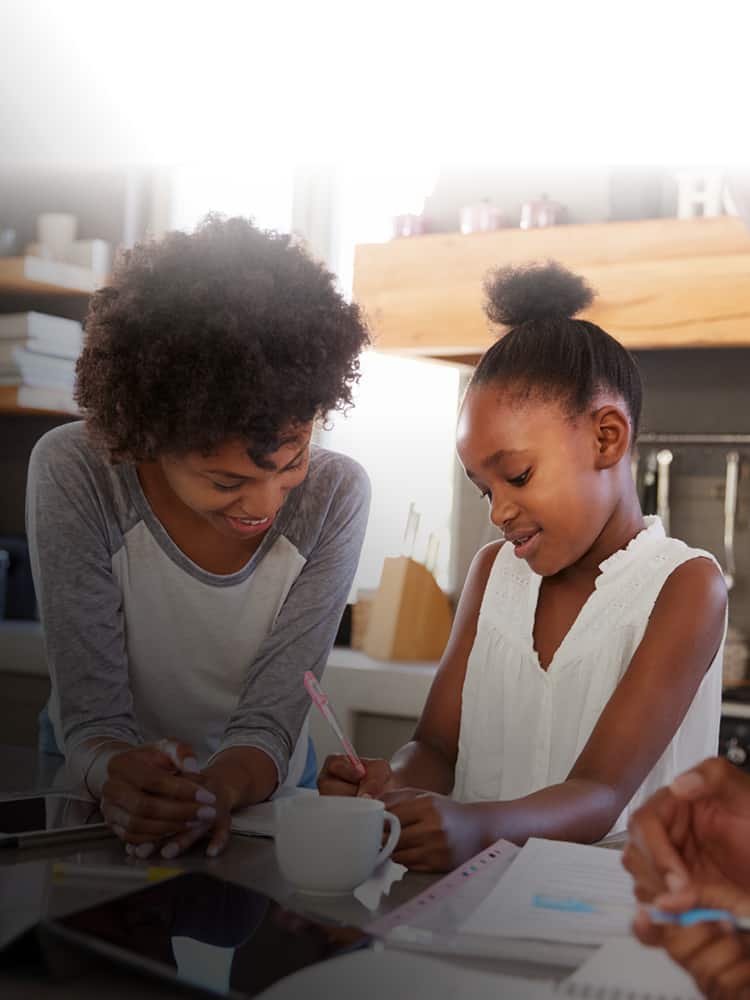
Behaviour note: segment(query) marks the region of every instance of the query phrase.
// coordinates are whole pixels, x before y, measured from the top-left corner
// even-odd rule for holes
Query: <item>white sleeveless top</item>
[[[514,554],[513,545],[503,545],[496,556],[482,600],[475,640],[469,657],[463,689],[458,755],[453,796],[457,801],[512,800],[566,779],[642,639],[655,603],[665,581],[678,566],[697,557],[715,558],[666,535],[659,517],[645,517],[646,527],[624,548],[601,563],[594,589],[545,670],[541,668],[533,643],[533,629],[541,578]],[[612,831],[624,830],[630,813],[678,774],[717,752],[721,702],[723,641],[673,739],[620,816]]]

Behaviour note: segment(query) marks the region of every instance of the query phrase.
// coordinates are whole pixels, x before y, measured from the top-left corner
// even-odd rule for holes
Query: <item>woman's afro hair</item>
[[[333,277],[288,236],[261,230],[247,219],[209,215],[193,233],[172,232],[162,239],[145,242],[122,254],[109,284],[93,295],[86,321],[86,343],[77,365],[76,398],[94,438],[107,452],[111,461],[150,461],[161,453],[183,454],[194,450],[208,455],[229,439],[244,440],[253,458],[274,452],[288,430],[351,404],[352,385],[359,379],[359,354],[369,342],[368,330],[357,306],[346,302],[335,288]]]

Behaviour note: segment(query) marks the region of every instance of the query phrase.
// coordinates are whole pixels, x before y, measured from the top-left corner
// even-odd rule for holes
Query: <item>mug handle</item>
[[[374,868],[376,868],[391,856],[400,836],[401,830],[401,825],[399,820],[395,815],[388,811],[384,811],[383,818],[390,822],[390,832],[387,841],[378,854],[375,861]]]

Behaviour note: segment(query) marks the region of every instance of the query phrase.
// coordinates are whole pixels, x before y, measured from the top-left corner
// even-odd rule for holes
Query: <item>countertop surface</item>
[[[0,853],[0,949],[44,916],[62,915],[133,889],[131,885],[82,882],[75,885],[52,881],[52,862],[58,860],[91,865],[132,865],[116,838],[40,849],[4,850]],[[417,894],[434,881],[434,876],[409,873],[401,882],[395,883],[376,911],[368,910],[351,895],[330,898],[298,895],[282,878],[276,863],[273,840],[233,835],[229,847],[221,857],[209,860],[198,847],[169,865],[191,871],[204,871],[260,891],[292,909],[313,913],[334,921],[363,926]],[[0,953],[0,995],[5,1000],[49,998],[132,1000],[136,988],[140,1000],[185,994],[167,985],[149,981],[112,966],[69,981],[55,982],[42,970],[6,966]],[[66,785],[58,758],[43,758],[27,748],[0,746],[0,797]]]

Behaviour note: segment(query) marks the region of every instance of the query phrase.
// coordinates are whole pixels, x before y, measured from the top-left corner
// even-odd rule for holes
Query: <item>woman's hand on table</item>
[[[233,804],[233,798],[225,783],[217,776],[208,772],[204,772],[193,779],[207,792],[215,797],[212,806],[214,816],[204,821],[196,821],[192,824],[185,824],[188,828],[178,832],[169,838],[160,848],[161,856],[166,859],[172,859],[185,852],[202,839],[209,837],[205,854],[210,857],[214,857],[221,853],[227,845],[231,831],[231,812]]]
[[[401,835],[392,859],[416,871],[444,872],[450,871],[480,851],[483,847],[481,803],[460,803],[447,796],[418,789],[405,788],[383,795],[385,805],[401,822]]]
[[[192,750],[188,745],[172,741],[165,747],[164,742],[136,747],[114,754],[108,762],[106,780],[102,788],[100,807],[105,820],[124,843],[129,853],[148,858],[158,844],[176,837],[191,837],[191,844],[214,826],[221,807],[216,807],[219,797],[214,789],[209,787],[200,772]],[[166,856],[175,857],[179,850]]]
[[[234,808],[267,800],[278,785],[278,770],[271,757],[263,750],[250,746],[236,746],[222,749],[202,772],[190,774],[190,779],[200,784],[204,791],[214,796],[213,807],[215,815],[206,821],[179,832],[161,846],[162,857],[170,859],[186,851],[202,838],[209,838],[205,853],[210,857],[214,857],[223,851],[228,844],[231,832],[231,813]]]
[[[714,758],[704,762],[676,779],[669,788],[661,789],[631,817],[627,842],[622,861],[635,880],[635,895],[642,901],[649,901],[660,893],[702,883],[715,884],[727,881],[745,889],[750,889],[750,777],[723,759]]]
[[[395,779],[388,760],[373,758],[363,758],[362,762],[365,767],[366,774],[362,777],[345,755],[332,755],[326,759],[317,779],[318,789],[321,795],[356,796],[361,797],[380,798],[394,787]]]
[[[713,1000],[741,1000],[750,998],[750,935],[737,931],[730,923],[706,922],[684,927],[653,922],[644,909],[638,915],[632,929],[641,942],[647,945],[665,948],[669,955],[691,975],[702,992]],[[660,909],[674,914],[696,907],[727,910],[737,916],[750,916],[750,895],[731,885],[723,883],[687,889],[655,897],[654,903]]]

